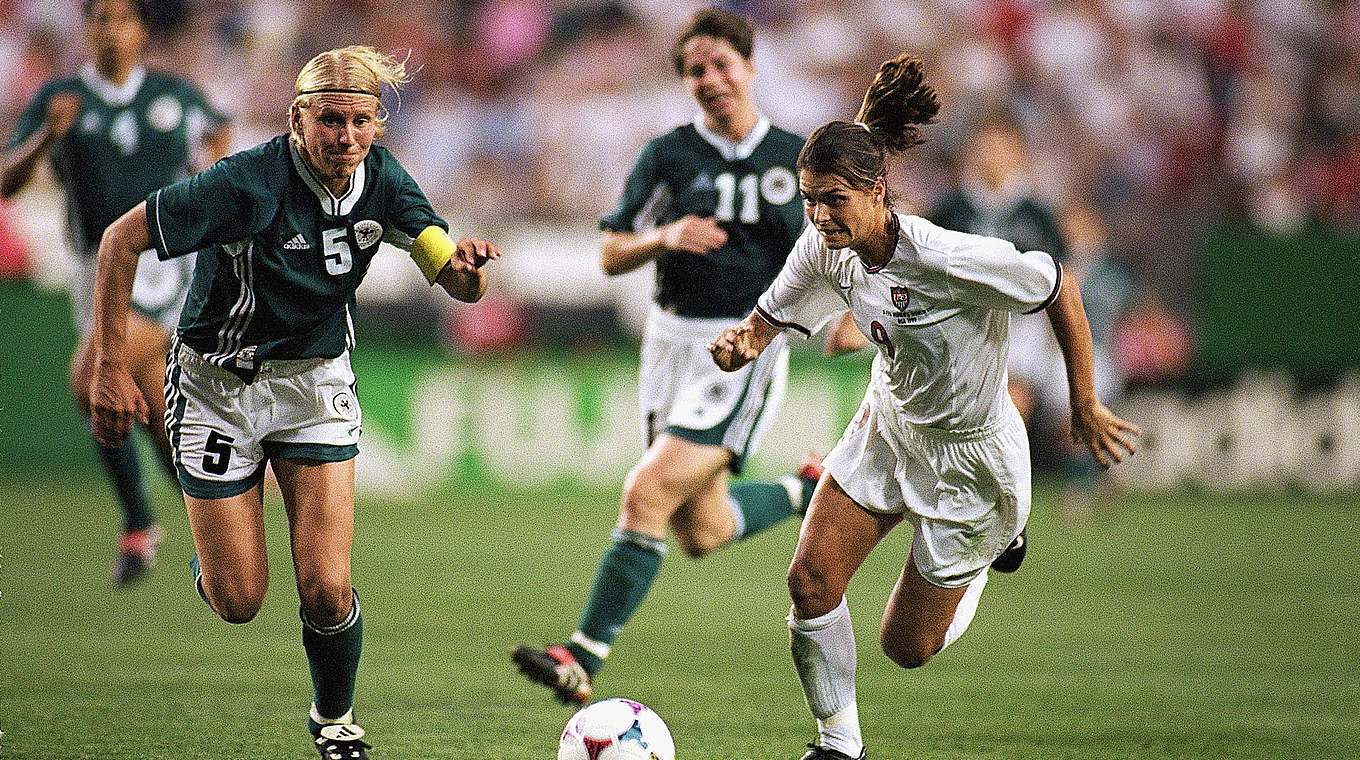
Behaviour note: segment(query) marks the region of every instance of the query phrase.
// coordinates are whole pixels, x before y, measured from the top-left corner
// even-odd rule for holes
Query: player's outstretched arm
[[[500,258],[501,252],[495,245],[481,238],[470,237],[458,239],[449,261],[441,270],[435,281],[452,297],[458,300],[471,303],[479,300],[485,292],[488,281],[486,273],[482,270],[482,266],[489,261]]]
[[[52,145],[69,131],[78,114],[81,103],[81,97],[74,93],[66,92],[54,95],[48,103],[44,124],[24,141],[0,157],[0,196],[9,197],[20,191],[29,181],[40,160],[45,156]]]
[[[1078,285],[1073,278],[1063,281],[1062,290],[1047,311],[1064,358],[1069,387],[1072,416],[1072,435],[1075,442],[1084,443],[1102,468],[1107,468],[1137,450],[1132,438],[1142,434],[1139,428],[1115,415],[1096,398],[1094,388],[1094,365],[1092,340]]]
[[[93,340],[96,359],[91,391],[91,419],[94,436],[101,445],[108,447],[117,446],[126,438],[135,422],[147,423],[149,411],[144,397],[132,378],[126,364],[125,353],[127,315],[140,252],[150,247],[146,206],[143,201],[105,229],[99,246],[95,291]]]
[[[700,255],[704,255],[726,243],[728,234],[719,226],[714,218],[687,215],[673,222],[642,233],[607,231],[602,236],[600,261],[602,270],[609,276],[619,275],[633,270],[669,251],[677,251]]]
[[[741,322],[722,331],[707,347],[718,367],[729,372],[736,371],[758,357],[780,331],[754,311]]]

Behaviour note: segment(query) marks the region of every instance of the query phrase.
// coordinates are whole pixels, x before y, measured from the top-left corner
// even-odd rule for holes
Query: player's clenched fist
[[[727,243],[727,234],[713,218],[687,215],[665,227],[662,234],[663,245],[670,250],[681,251],[702,255]]]
[[[47,125],[53,137],[59,138],[65,135],[73,125],[81,105],[81,97],[75,93],[65,92],[53,96],[47,105],[46,118]]]

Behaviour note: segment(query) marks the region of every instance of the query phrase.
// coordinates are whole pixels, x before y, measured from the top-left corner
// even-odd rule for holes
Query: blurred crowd
[[[737,0],[720,4],[756,22],[757,101],[775,123],[804,135],[826,120],[852,117],[879,62],[904,50],[922,59],[943,103],[937,124],[927,129],[928,142],[899,163],[893,182],[902,208],[928,211],[956,179],[968,131],[983,114],[1003,108],[1014,116],[1030,145],[1032,191],[1058,209],[1077,202],[1096,208],[1107,223],[1112,253],[1163,306],[1183,311],[1192,295],[1194,237],[1207,226],[1229,218],[1282,233],[1316,222],[1352,227],[1360,221],[1360,0]],[[670,0],[305,0],[152,0],[156,36],[148,59],[192,78],[237,121],[235,148],[245,148],[282,131],[295,73],[316,51],[360,41],[409,57],[416,79],[386,104],[392,114],[388,141],[440,210],[453,218],[508,224],[523,220],[589,224],[612,207],[633,159],[646,139],[689,119],[696,110],[671,67],[668,52],[674,33],[699,3]],[[78,0],[0,0],[0,127],[7,135],[23,105],[44,79],[74,67],[84,56]]]

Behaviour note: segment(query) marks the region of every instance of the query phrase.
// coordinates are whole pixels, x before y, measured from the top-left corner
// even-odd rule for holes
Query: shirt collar
[[[87,62],[79,69],[79,75],[90,90],[110,106],[125,106],[133,100],[140,89],[146,77],[146,69],[140,65],[133,68],[126,82],[120,86],[102,76],[96,68],[93,62]]]
[[[708,128],[704,122],[704,115],[701,111],[693,120],[693,125],[704,140],[714,146],[725,160],[729,161],[745,159],[750,156],[769,131],[771,124],[768,118],[762,114],[758,114],[757,122],[749,134],[740,141],[734,142]]]

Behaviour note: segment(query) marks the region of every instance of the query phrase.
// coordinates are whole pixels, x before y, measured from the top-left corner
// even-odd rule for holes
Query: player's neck
[[[759,116],[755,110],[750,109],[723,121],[717,121],[710,116],[705,119],[705,124],[709,129],[734,143],[740,142],[750,134],[759,120]]]
[[[96,58],[95,63],[95,68],[100,77],[120,87],[127,83],[137,65],[137,60],[123,60],[109,61]]]
[[[860,245],[855,247],[856,252],[867,266],[874,268],[878,268],[887,264],[891,259],[897,245],[899,234],[898,221],[892,211],[888,208],[884,222],[876,227],[876,232],[864,240]]]

